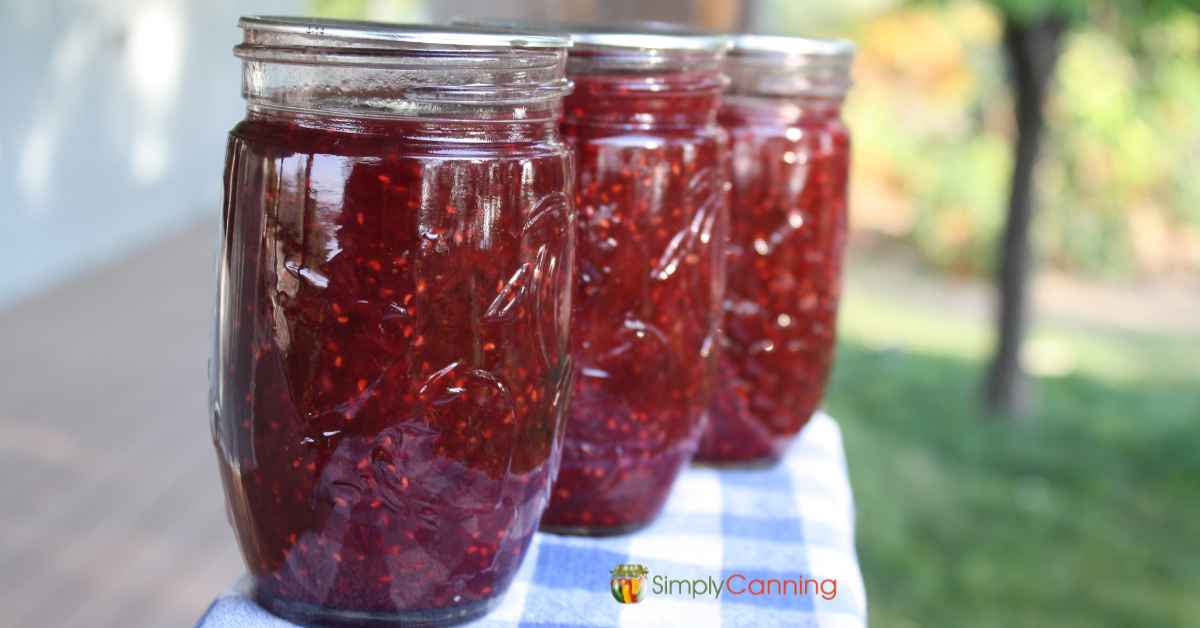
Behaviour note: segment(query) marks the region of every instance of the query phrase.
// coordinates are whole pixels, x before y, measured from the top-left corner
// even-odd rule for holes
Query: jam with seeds
[[[464,619],[485,612],[510,585],[547,503],[561,448],[561,430],[573,372],[567,352],[575,230],[570,194],[573,174],[569,152],[557,138],[558,95],[514,119],[463,120],[432,108],[419,117],[275,108],[270,99],[252,99],[249,116],[231,132],[226,173],[212,400],[214,435],[230,513],[259,601],[271,611],[305,624],[434,623]],[[549,72],[561,79],[563,54],[556,49]]]
[[[730,134],[733,176],[729,270],[718,384],[710,421],[696,460],[717,463],[756,463],[776,460],[815,411],[821,400],[833,357],[847,216],[846,197],[849,155],[849,132],[840,119],[840,104],[849,60],[804,49],[810,61],[798,71],[774,60],[753,58],[738,40],[728,67],[735,86],[721,107],[719,120]],[[775,38],[753,38],[752,42],[782,43]],[[800,89],[791,90],[786,79],[799,80]],[[787,94],[762,92],[769,87],[783,88]]]
[[[541,526],[548,531],[589,534],[616,534],[640,527],[656,518],[681,468],[692,458],[702,429],[714,374],[724,275],[728,177],[725,133],[714,123],[718,97],[725,80],[716,68],[680,71],[603,72],[589,66],[588,45],[577,40],[567,69],[577,88],[564,102],[563,136],[577,153],[576,206],[579,212],[572,351],[577,370],[560,474]]]

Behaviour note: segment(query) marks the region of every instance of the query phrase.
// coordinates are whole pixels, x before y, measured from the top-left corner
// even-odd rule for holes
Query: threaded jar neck
[[[246,17],[239,22],[245,38],[233,51],[243,62],[243,94],[251,108],[375,118],[440,119],[488,122],[534,122],[556,118],[561,99],[572,88],[565,76],[566,50],[571,44],[565,37],[467,27],[449,27],[276,17]]]
[[[731,79],[729,94],[734,96],[787,97],[806,100],[814,103],[825,100],[840,104],[851,85],[851,71],[855,49],[850,41],[775,36],[743,35],[734,38],[732,47],[725,63],[725,69]]]

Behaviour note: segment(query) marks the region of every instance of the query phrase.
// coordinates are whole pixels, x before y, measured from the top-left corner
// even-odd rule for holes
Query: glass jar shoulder
[[[839,117],[833,116],[807,119],[785,120],[759,120],[747,119],[731,115],[722,115],[719,119],[721,125],[731,137],[747,137],[760,138],[764,140],[777,139],[796,141],[805,136],[830,135],[835,136],[848,134],[848,130],[843,120]]]
[[[564,123],[562,129],[562,136],[567,143],[576,147],[592,144],[606,146],[636,148],[640,147],[651,149],[665,145],[678,146],[694,145],[699,147],[714,146],[724,146],[729,141],[729,132],[718,123],[696,126],[660,127],[628,125],[600,125]]]
[[[730,142],[728,131],[714,124],[709,126],[677,129],[641,129],[637,128],[617,129],[581,126],[576,128],[564,126],[563,133],[564,140],[573,150],[581,183],[598,179],[627,179],[639,181],[649,178],[655,181],[654,187],[637,186],[633,189],[647,192],[651,189],[671,187],[672,180],[699,172],[727,175]],[[586,194],[587,189],[579,189],[580,193]]]
[[[237,123],[230,131],[230,137],[265,153],[289,154],[294,153],[321,154],[349,158],[364,157],[454,160],[560,159],[569,157],[570,151],[551,124],[461,123],[403,120],[383,120],[327,118],[315,120],[292,118],[264,118],[251,115]]]
[[[776,123],[767,121],[723,120],[729,139],[730,152],[736,171],[744,171],[748,168],[755,172],[762,172],[777,161],[784,170],[799,169],[806,171],[821,164],[837,164],[848,156],[850,137],[848,129],[838,117],[822,119],[801,120],[788,123]],[[779,176],[791,176],[782,171]]]

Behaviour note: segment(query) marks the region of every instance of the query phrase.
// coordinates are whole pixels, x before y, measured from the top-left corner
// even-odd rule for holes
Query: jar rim
[[[841,100],[852,85],[851,72],[856,48],[851,41],[843,39],[828,39],[767,35],[741,35],[734,38],[732,49],[726,58],[725,69],[731,80],[730,94],[775,97],[802,97]]]
[[[573,30],[569,33],[572,43],[578,48],[610,49],[671,52],[676,51],[682,52],[723,53],[729,49],[730,41],[728,37],[700,33],[666,32],[640,32],[632,30],[609,29],[584,30]]]
[[[688,29],[684,27],[657,22],[634,22],[622,24],[592,24],[572,22],[536,21],[526,21],[498,18],[479,18],[475,19],[456,19],[451,22],[456,25],[503,29],[512,32],[529,32],[569,38],[573,45],[573,52],[580,52],[585,49],[598,51],[629,52],[643,52],[650,55],[676,52],[721,54],[728,50],[731,44],[731,37],[726,34]]]
[[[733,37],[728,55],[732,58],[759,58],[799,64],[808,63],[847,63],[852,59],[856,51],[855,44],[847,39],[830,39],[769,35],[744,34]]]
[[[411,117],[441,115],[449,109],[473,108],[477,116],[483,110],[533,106],[548,110],[571,90],[572,84],[564,75],[569,39],[559,36],[496,29],[419,24],[398,24],[276,16],[246,16],[239,20],[244,40],[233,51],[243,62],[243,95],[250,103],[307,110],[340,111],[363,116]],[[532,120],[532,114],[526,109],[521,114]]]
[[[268,15],[264,16],[242,16],[237,24],[249,37],[250,33],[287,36],[289,46],[360,49],[364,47],[386,50],[404,50],[434,47],[501,49],[563,49],[571,47],[571,40],[566,36],[513,29],[498,29],[477,25],[456,25],[450,26],[427,24],[394,23]],[[240,56],[251,56],[254,46],[243,45],[234,50]]]

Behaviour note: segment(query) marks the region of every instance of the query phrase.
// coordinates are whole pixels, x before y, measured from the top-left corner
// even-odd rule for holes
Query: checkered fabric
[[[839,427],[828,415],[818,414],[808,425],[781,465],[761,470],[720,470],[698,467],[688,469],[679,480],[664,513],[653,525],[633,535],[611,538],[567,537],[538,533],[512,587],[496,610],[470,625],[483,627],[548,626],[715,626],[861,628],[866,625],[866,597],[854,547],[854,511]],[[244,584],[217,599],[198,623],[199,628],[279,628],[293,625],[269,615],[243,594]],[[648,566],[642,602],[620,605],[610,591],[610,569],[625,562]],[[668,595],[666,580],[707,580],[711,577],[716,585],[726,578],[721,594],[688,595],[687,585],[674,582]],[[827,581],[836,579],[836,595]],[[768,586],[768,594],[754,595]]]

